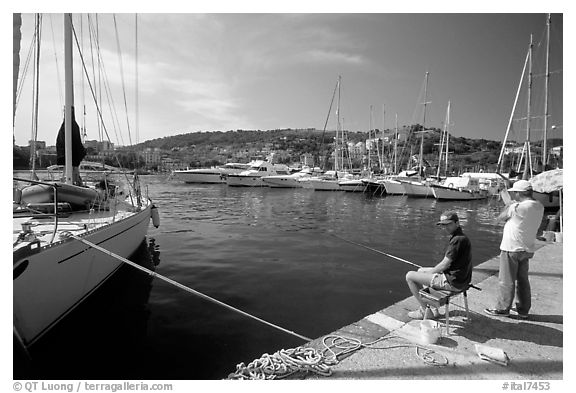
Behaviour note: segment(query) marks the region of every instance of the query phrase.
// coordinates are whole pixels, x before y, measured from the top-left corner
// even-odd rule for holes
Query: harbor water
[[[402,196],[374,197],[362,193],[324,192],[300,189],[242,188],[228,187],[224,184],[183,184],[160,174],[140,177],[150,196],[159,209],[162,225],[156,229],[151,224],[146,241],[131,259],[191,288],[258,317],[310,338],[320,337],[410,296],[404,277],[412,266],[350,243],[356,242],[424,266],[432,266],[441,260],[448,237],[435,223],[443,210],[452,209],[458,213],[464,231],[472,240],[474,265],[498,255],[501,228],[494,220],[503,205],[498,200],[441,202],[434,199],[415,199]],[[247,363],[263,354],[304,344],[302,340],[193,295],[128,266],[124,266],[86,301],[31,348],[32,364],[29,368],[15,368],[14,375],[40,379],[224,379],[241,362]]]

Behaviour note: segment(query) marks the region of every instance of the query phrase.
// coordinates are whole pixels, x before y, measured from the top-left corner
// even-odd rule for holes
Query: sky
[[[532,33],[536,44],[534,64],[543,70],[546,13],[417,13],[363,12],[361,8],[339,13],[284,12],[268,13],[206,13],[188,12],[138,14],[138,55],[136,64],[135,13],[98,13],[99,46],[114,103],[116,120],[110,120],[108,102],[102,105],[110,141],[122,145],[189,132],[244,129],[323,128],[338,76],[342,77],[339,106],[344,128],[353,131],[368,131],[370,124],[374,128],[394,128],[396,114],[399,126],[423,122],[423,93],[425,74],[429,72],[425,126],[442,128],[445,120],[447,104],[451,100],[450,131],[456,136],[503,140]],[[61,14],[44,14],[40,66],[40,98],[38,138],[53,146],[62,117],[63,62],[62,19]],[[86,102],[86,118],[77,117],[78,122],[86,127],[87,139],[101,139],[96,124],[96,112],[87,83],[80,78],[82,70],[75,48],[75,100],[77,108]],[[31,137],[32,71],[30,66],[18,104],[14,133],[17,145],[25,145]],[[552,136],[562,135],[562,72],[551,76],[550,123],[557,126]],[[553,14],[550,71],[562,71],[563,15]],[[87,13],[80,23],[80,15],[75,15],[75,27],[92,80]],[[30,46],[34,22],[34,13],[23,13],[21,61],[25,60]],[[336,129],[335,102],[326,128]],[[543,92],[533,94],[535,106],[542,110]],[[91,14],[91,24],[96,27],[95,14]],[[138,121],[136,125],[136,100],[138,104]]]

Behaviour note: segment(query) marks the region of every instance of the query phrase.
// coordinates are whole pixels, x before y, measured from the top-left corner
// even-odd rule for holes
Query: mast
[[[505,149],[506,143],[512,124],[514,114],[515,110],[517,104],[523,81],[528,62],[529,61],[530,51],[528,51],[526,57],[517,91],[513,106],[507,127],[503,141],[502,146],[497,165],[497,172],[501,172],[502,168],[503,160],[503,156]]]
[[[65,56],[65,184],[73,184],[72,173],[72,107],[74,103],[73,90],[73,76],[72,53],[72,14],[64,14],[64,34]]]
[[[547,27],[547,34],[546,57],[545,84],[545,91],[544,104],[545,108],[544,121],[543,147],[542,151],[543,171],[547,170],[546,169],[547,159],[547,132],[549,111],[548,104],[548,94],[550,74],[549,71],[550,40],[550,34],[551,16],[552,15],[548,14],[546,23]]]
[[[338,98],[336,114],[337,114],[337,124],[335,142],[335,170],[336,174],[339,169],[338,160],[340,153],[340,146],[338,141],[339,136],[340,122],[340,102],[341,96],[340,92],[341,92],[340,88],[341,82],[341,77],[339,74],[338,79]]]
[[[447,115],[446,128],[446,139],[445,143],[446,147],[445,164],[445,173],[447,177],[448,175],[448,171],[449,149],[449,143],[450,123],[450,122],[451,100],[448,103]]]
[[[448,126],[449,122],[450,106],[450,102],[449,100],[448,104],[445,122],[444,127],[441,138],[440,146],[439,151],[439,157],[438,164],[437,173],[436,177],[439,178],[440,176],[440,166],[441,168],[443,150],[445,141],[446,141],[446,164],[447,166],[448,149],[447,140]]]
[[[368,143],[368,168],[370,174],[371,172],[371,151],[372,143],[371,139],[372,121],[372,105],[370,105],[369,108],[369,124]]]
[[[394,174],[397,174],[397,150],[398,130],[398,117],[396,112],[395,117],[395,129],[394,148]]]
[[[427,98],[427,90],[428,84],[429,72],[427,71],[425,75],[425,80],[424,101],[424,106],[423,123],[422,125],[423,129],[421,135],[420,153],[419,162],[419,172],[423,171],[422,170],[423,160],[423,147],[425,127],[426,116]],[[420,177],[420,172],[419,175]]]
[[[525,144],[526,156],[524,164],[524,168],[523,179],[526,180],[529,178],[528,171],[532,172],[530,153],[530,134],[531,112],[531,104],[532,82],[533,79],[532,64],[533,38],[531,33],[530,37],[528,75],[528,95],[527,110],[526,133],[526,140]]]
[[[136,138],[136,144],[140,143],[139,142],[139,103],[138,99],[139,97],[138,84],[139,80],[138,75],[138,14],[135,14],[135,87],[136,85],[135,92],[135,116]]]

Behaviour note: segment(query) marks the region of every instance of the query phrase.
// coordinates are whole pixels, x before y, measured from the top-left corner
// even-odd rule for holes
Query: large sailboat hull
[[[479,191],[461,190],[454,188],[447,187],[438,185],[432,185],[431,188],[433,192],[434,197],[439,200],[475,200],[486,199],[489,194],[485,191]]]
[[[366,188],[367,188],[367,184],[364,183],[362,179],[356,179],[352,180],[343,180],[339,182],[339,187],[343,190],[347,192],[365,192]]]
[[[14,326],[24,345],[28,346],[32,344],[77,306],[111,276],[123,264],[120,260],[94,249],[74,238],[68,237],[51,244],[41,245],[36,249],[14,251],[13,306]],[[88,230],[80,237],[125,258],[129,257],[137,248],[145,237],[151,216],[151,203],[140,211],[93,230]]]
[[[433,197],[433,193],[431,187],[428,185],[423,183],[406,181],[402,181],[406,195],[410,197],[417,197],[422,198]]]
[[[400,182],[395,180],[391,180],[385,179],[383,182],[386,192],[389,195],[405,195],[406,191],[403,183]]]

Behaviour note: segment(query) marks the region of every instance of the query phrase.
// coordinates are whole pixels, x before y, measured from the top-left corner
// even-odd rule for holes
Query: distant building
[[[300,163],[303,165],[311,167],[314,167],[314,159],[313,155],[309,153],[305,153],[300,156]]]
[[[36,150],[39,150],[46,149],[46,142],[44,141],[34,141],[30,140],[28,144],[29,147],[32,148],[34,146]]]
[[[91,148],[98,152],[111,151],[115,150],[114,149],[114,144],[108,141],[86,140],[83,142],[85,148]]]
[[[152,166],[157,165],[161,163],[161,149],[159,148],[146,148],[143,153],[144,160],[146,166]]]

